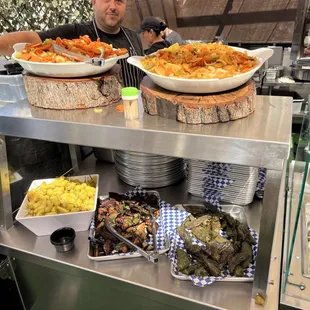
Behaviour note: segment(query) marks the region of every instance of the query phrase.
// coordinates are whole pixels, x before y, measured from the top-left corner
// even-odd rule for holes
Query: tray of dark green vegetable
[[[253,281],[255,270],[255,262],[257,251],[258,234],[248,226],[245,214],[243,207],[235,205],[221,205],[221,211],[209,205],[177,205],[172,207],[162,207],[161,211],[165,226],[165,230],[170,231],[171,249],[169,255],[171,262],[171,272],[172,276],[180,280],[190,280],[196,285],[201,287],[219,281],[244,282],[249,282]]]

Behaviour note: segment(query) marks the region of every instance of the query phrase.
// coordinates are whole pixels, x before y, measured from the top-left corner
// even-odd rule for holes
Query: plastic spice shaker
[[[124,115],[126,119],[131,120],[139,119],[139,108],[138,99],[139,91],[137,88],[133,87],[127,87],[122,89],[121,93],[124,106]]]

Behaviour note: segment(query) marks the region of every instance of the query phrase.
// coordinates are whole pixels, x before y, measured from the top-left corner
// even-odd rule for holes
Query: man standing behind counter
[[[45,31],[39,32],[25,31],[9,33],[0,37],[0,55],[12,56],[13,50],[12,46],[16,43],[26,42],[28,43],[41,42],[48,38],[55,39],[58,37],[62,38],[71,39],[78,38],[79,36],[88,35],[94,42],[98,37],[102,41],[113,45],[114,48],[127,48],[128,52],[130,56],[143,56],[143,49],[139,37],[136,32],[121,26],[125,16],[127,0],[92,0],[92,4],[95,16],[93,20],[74,24],[68,24]],[[124,86],[131,86],[139,88],[140,83],[143,77],[143,72],[137,68],[127,63],[126,59],[121,59],[120,63],[122,67],[122,73],[124,82]]]

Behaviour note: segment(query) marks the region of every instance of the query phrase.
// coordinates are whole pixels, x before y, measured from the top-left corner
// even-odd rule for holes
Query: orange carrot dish
[[[181,46],[177,43],[167,48],[159,50],[154,54],[146,57],[140,62],[147,71],[168,77],[192,79],[209,79],[218,78],[220,79],[230,77],[249,71],[257,66],[259,63],[257,58],[250,56],[246,53],[240,52],[235,50],[231,47],[217,43],[194,43]]]
[[[15,54],[16,58],[23,60],[34,62],[55,63],[80,62],[79,60],[68,57],[64,55],[56,54],[53,48],[53,44],[56,44],[69,51],[77,53],[91,58],[100,56],[104,47],[105,50],[104,57],[106,59],[123,55],[127,54],[127,49],[123,48],[115,49],[110,45],[106,43],[102,42],[98,39],[97,41],[92,41],[86,34],[78,39],[69,40],[57,38],[56,40],[48,39],[41,43],[36,43],[26,44],[25,48],[22,51]]]

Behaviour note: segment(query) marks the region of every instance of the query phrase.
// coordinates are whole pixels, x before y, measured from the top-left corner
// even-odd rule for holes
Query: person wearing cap
[[[153,17],[147,17],[145,18],[144,18],[140,25],[140,30],[139,28],[137,32],[141,34],[143,39],[149,46],[148,50],[144,53],[147,55],[151,54],[157,51],[158,50],[169,47],[171,45],[169,42],[162,38],[161,33],[163,31],[167,28],[167,25],[162,22],[160,22],[157,18]]]
[[[13,44],[25,42],[30,43],[42,42],[47,39],[55,39],[59,37],[63,39],[74,39],[84,35],[88,35],[92,41],[96,41],[98,38],[103,42],[113,45],[114,48],[127,48],[129,56],[141,56],[144,54],[140,38],[135,31],[122,26],[126,12],[127,0],[92,0],[92,4],[94,12],[94,19],[89,21],[84,21],[80,23],[71,24],[67,24],[51,29],[39,32],[31,31],[27,31],[13,32],[0,36],[0,55],[11,56],[13,52]],[[118,61],[122,67],[122,73],[124,86],[133,86],[139,88],[142,79],[144,74],[141,70],[127,63],[126,59],[122,59]]]
[[[177,32],[167,27],[162,32],[162,37],[172,45],[176,43],[177,43],[180,45],[182,45],[184,43],[182,38],[180,34]],[[167,23],[162,19],[160,17],[156,17],[159,21],[165,24]]]

